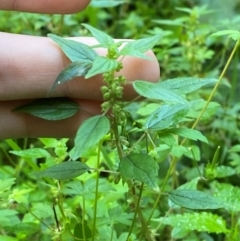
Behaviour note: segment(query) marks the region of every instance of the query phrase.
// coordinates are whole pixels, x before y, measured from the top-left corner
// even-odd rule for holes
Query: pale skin
[[[51,97],[69,97],[76,101],[86,111],[81,111],[72,117],[61,121],[49,121],[45,120],[25,114],[13,113],[12,109],[35,99],[48,97],[48,92],[60,71],[62,71],[70,62],[60,49],[51,39],[44,37],[27,36],[0,32],[0,139],[30,137],[74,137],[79,126],[84,120],[90,116],[87,112],[94,114],[101,114],[101,96],[100,87],[102,84],[102,76],[99,75],[87,80],[81,77],[75,79],[60,86],[52,93]],[[40,13],[55,13],[68,14],[78,12],[82,10],[89,4],[90,0],[56,0],[52,1],[48,0],[0,0],[0,9]],[[154,82],[158,81],[160,73],[158,62],[152,51],[145,53],[152,58],[152,61],[144,60],[138,58],[130,57],[125,58],[123,62],[124,67],[120,73],[127,78],[128,83],[125,87],[124,99],[130,100],[137,97],[130,83],[135,80],[144,80]],[[97,41],[92,38],[86,38],[81,37],[73,39],[93,46]],[[99,54],[104,55],[105,51],[102,49],[95,49]]]

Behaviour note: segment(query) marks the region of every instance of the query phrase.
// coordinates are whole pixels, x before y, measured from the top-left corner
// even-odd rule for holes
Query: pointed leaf
[[[176,189],[176,190],[169,192],[169,199],[174,203],[180,206],[190,209],[216,209],[223,208],[223,206],[222,202],[218,199],[210,195],[203,192],[197,190],[183,189]]]
[[[121,4],[127,3],[129,1],[124,0],[126,1],[120,0],[99,0],[101,1],[97,0],[92,0],[90,4],[90,6],[97,8],[106,8],[113,7],[117,6]]]
[[[95,145],[109,132],[110,128],[110,124],[108,119],[106,116],[98,115],[93,117],[92,117],[84,121],[78,130],[78,131],[75,138],[75,146],[73,150],[72,157],[73,160],[75,160],[83,155],[87,150]]]
[[[195,212],[193,213],[188,213],[173,215],[166,217],[160,219],[160,222],[164,224],[170,225],[173,227],[182,229],[188,231],[194,231],[216,233],[227,233],[228,231],[226,225],[226,221],[220,216],[207,212],[201,212],[199,213]]]
[[[157,83],[158,87],[163,88],[165,88],[169,90],[177,91],[177,93],[183,94],[187,94],[195,91],[199,89],[204,86],[208,85],[212,85],[216,83],[217,81],[217,79],[211,78],[202,78],[186,77],[183,77],[179,78],[171,79],[163,81]]]
[[[44,170],[31,173],[39,177],[45,177],[61,180],[71,179],[81,175],[86,172],[90,169],[85,163],[79,162],[67,161],[69,162],[63,162],[59,164],[52,166]]]
[[[154,36],[146,38],[133,41],[129,42],[121,49],[120,54],[121,55],[129,55],[139,57],[144,56],[142,54],[151,49],[158,43],[159,43],[163,35],[161,34],[159,34]]]
[[[146,154],[135,153],[131,153],[120,161],[119,170],[124,180],[125,179],[134,179],[138,181],[142,182],[151,187],[155,188],[157,185],[158,165],[152,157]]]
[[[185,128],[173,128],[168,131],[171,133],[176,134],[183,137],[193,140],[197,141],[198,140],[202,141],[203,142],[208,143],[208,141],[206,137],[199,131],[193,129]]]
[[[98,74],[106,72],[111,71],[117,68],[118,64],[119,63],[115,60],[106,58],[107,57],[98,56],[94,61],[92,66],[90,70],[89,70],[85,76],[85,78],[89,78]]]
[[[74,62],[90,63],[98,56],[96,52],[91,48],[87,45],[79,42],[63,38],[53,34],[48,34],[48,38],[49,37],[60,46],[62,50],[71,61]]]
[[[80,109],[79,105],[75,102],[66,98],[50,98],[48,99],[39,99],[37,100],[22,106],[18,107],[13,110],[14,112],[18,112],[27,113],[40,118],[48,120],[60,120],[68,118],[72,116],[77,113]]]
[[[145,127],[146,129],[155,130],[160,130],[165,129],[179,122],[185,117],[189,110],[188,106],[180,104],[175,104],[177,105],[164,105],[159,108],[149,116],[149,117],[146,121]]]
[[[50,92],[54,89],[59,85],[66,82],[71,80],[72,79],[76,77],[83,76],[85,76],[88,71],[91,68],[92,64],[90,63],[74,62],[70,64],[62,71],[61,71],[53,85],[50,90]]]
[[[219,31],[211,35],[214,36],[218,36],[229,35],[227,36],[231,38],[235,41],[238,41],[236,40],[240,39],[240,32],[236,30],[221,30],[223,31]]]
[[[152,22],[159,24],[165,25],[178,26],[183,26],[185,21],[187,20],[184,18],[176,18],[178,19],[168,20],[158,20],[160,19],[156,20],[152,20]]]
[[[159,83],[152,83],[144,81],[135,81],[133,84],[133,86],[136,92],[142,96],[151,99],[162,100],[162,101],[174,103],[180,103],[187,104],[188,102],[180,95],[173,91],[159,86]]]
[[[100,46],[108,47],[110,45],[114,44],[114,41],[112,37],[101,31],[87,24],[81,24],[90,31],[93,37],[97,39],[97,41],[102,45]]]
[[[195,178],[190,181],[185,183],[178,187],[178,191],[180,189],[185,189],[186,191],[186,189],[190,190],[188,189],[196,190],[199,182],[201,179],[200,177],[197,177]]]
[[[232,152],[240,152],[240,144],[237,144],[233,146],[227,151]]]
[[[12,154],[26,158],[35,158],[33,159],[48,157],[50,156],[49,152],[48,152],[45,150],[41,148],[30,148],[32,149],[28,149],[17,151],[8,151]]]

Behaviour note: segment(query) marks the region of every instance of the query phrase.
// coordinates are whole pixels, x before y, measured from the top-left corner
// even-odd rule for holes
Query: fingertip
[[[92,0],[83,0],[85,1],[74,0],[74,4],[70,4],[66,6],[64,7],[66,8],[62,8],[63,12],[61,13],[68,14],[72,14],[77,13],[83,10],[88,6],[91,1]]]
[[[159,81],[160,75],[160,70],[158,61],[155,55],[152,50],[146,51],[146,55],[150,58],[148,59],[144,59],[140,58],[132,57],[129,56],[125,58],[123,62],[124,70],[123,72],[126,73],[128,82],[129,81],[142,80],[151,82],[155,82]]]
[[[69,0],[71,1],[59,0],[52,1],[46,0],[39,0],[34,2],[31,0],[8,0],[6,1],[0,1],[0,9],[3,10],[8,10],[19,11],[35,13],[57,14],[71,14],[79,12],[86,8],[90,2],[90,0]]]

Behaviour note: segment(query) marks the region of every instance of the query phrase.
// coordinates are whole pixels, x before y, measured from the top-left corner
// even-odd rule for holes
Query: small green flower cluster
[[[123,109],[124,105],[122,101],[120,99],[122,98],[123,94],[124,87],[123,86],[126,82],[126,78],[123,76],[115,76],[115,73],[120,71],[123,67],[122,63],[120,62],[119,61],[117,66],[114,70],[107,72],[103,73],[103,78],[104,82],[106,85],[101,87],[101,89],[103,96],[104,102],[101,106],[103,112],[111,111],[112,114],[116,120],[118,125],[124,125],[126,122],[126,114],[124,110]],[[109,48],[107,56],[108,58],[116,60],[119,57],[117,48]]]

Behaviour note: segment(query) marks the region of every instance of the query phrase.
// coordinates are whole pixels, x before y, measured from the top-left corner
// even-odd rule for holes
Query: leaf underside
[[[37,172],[31,173],[39,177],[46,177],[55,179],[60,180],[64,180],[74,178],[86,172],[90,169],[85,163],[79,162],[67,161],[69,162],[63,162],[59,164],[52,166],[44,170]]]
[[[212,209],[218,209],[223,207],[223,205],[220,200],[210,195],[203,192],[197,190],[185,189],[176,189],[176,190],[169,192],[169,199],[174,203],[180,206],[190,209],[197,209],[201,210]]]
[[[37,100],[22,106],[13,109],[13,112],[16,112],[27,113],[40,118],[53,121],[65,119],[70,117],[76,114],[80,109],[79,105],[75,102],[66,98],[46,98],[44,99],[39,99]]]

